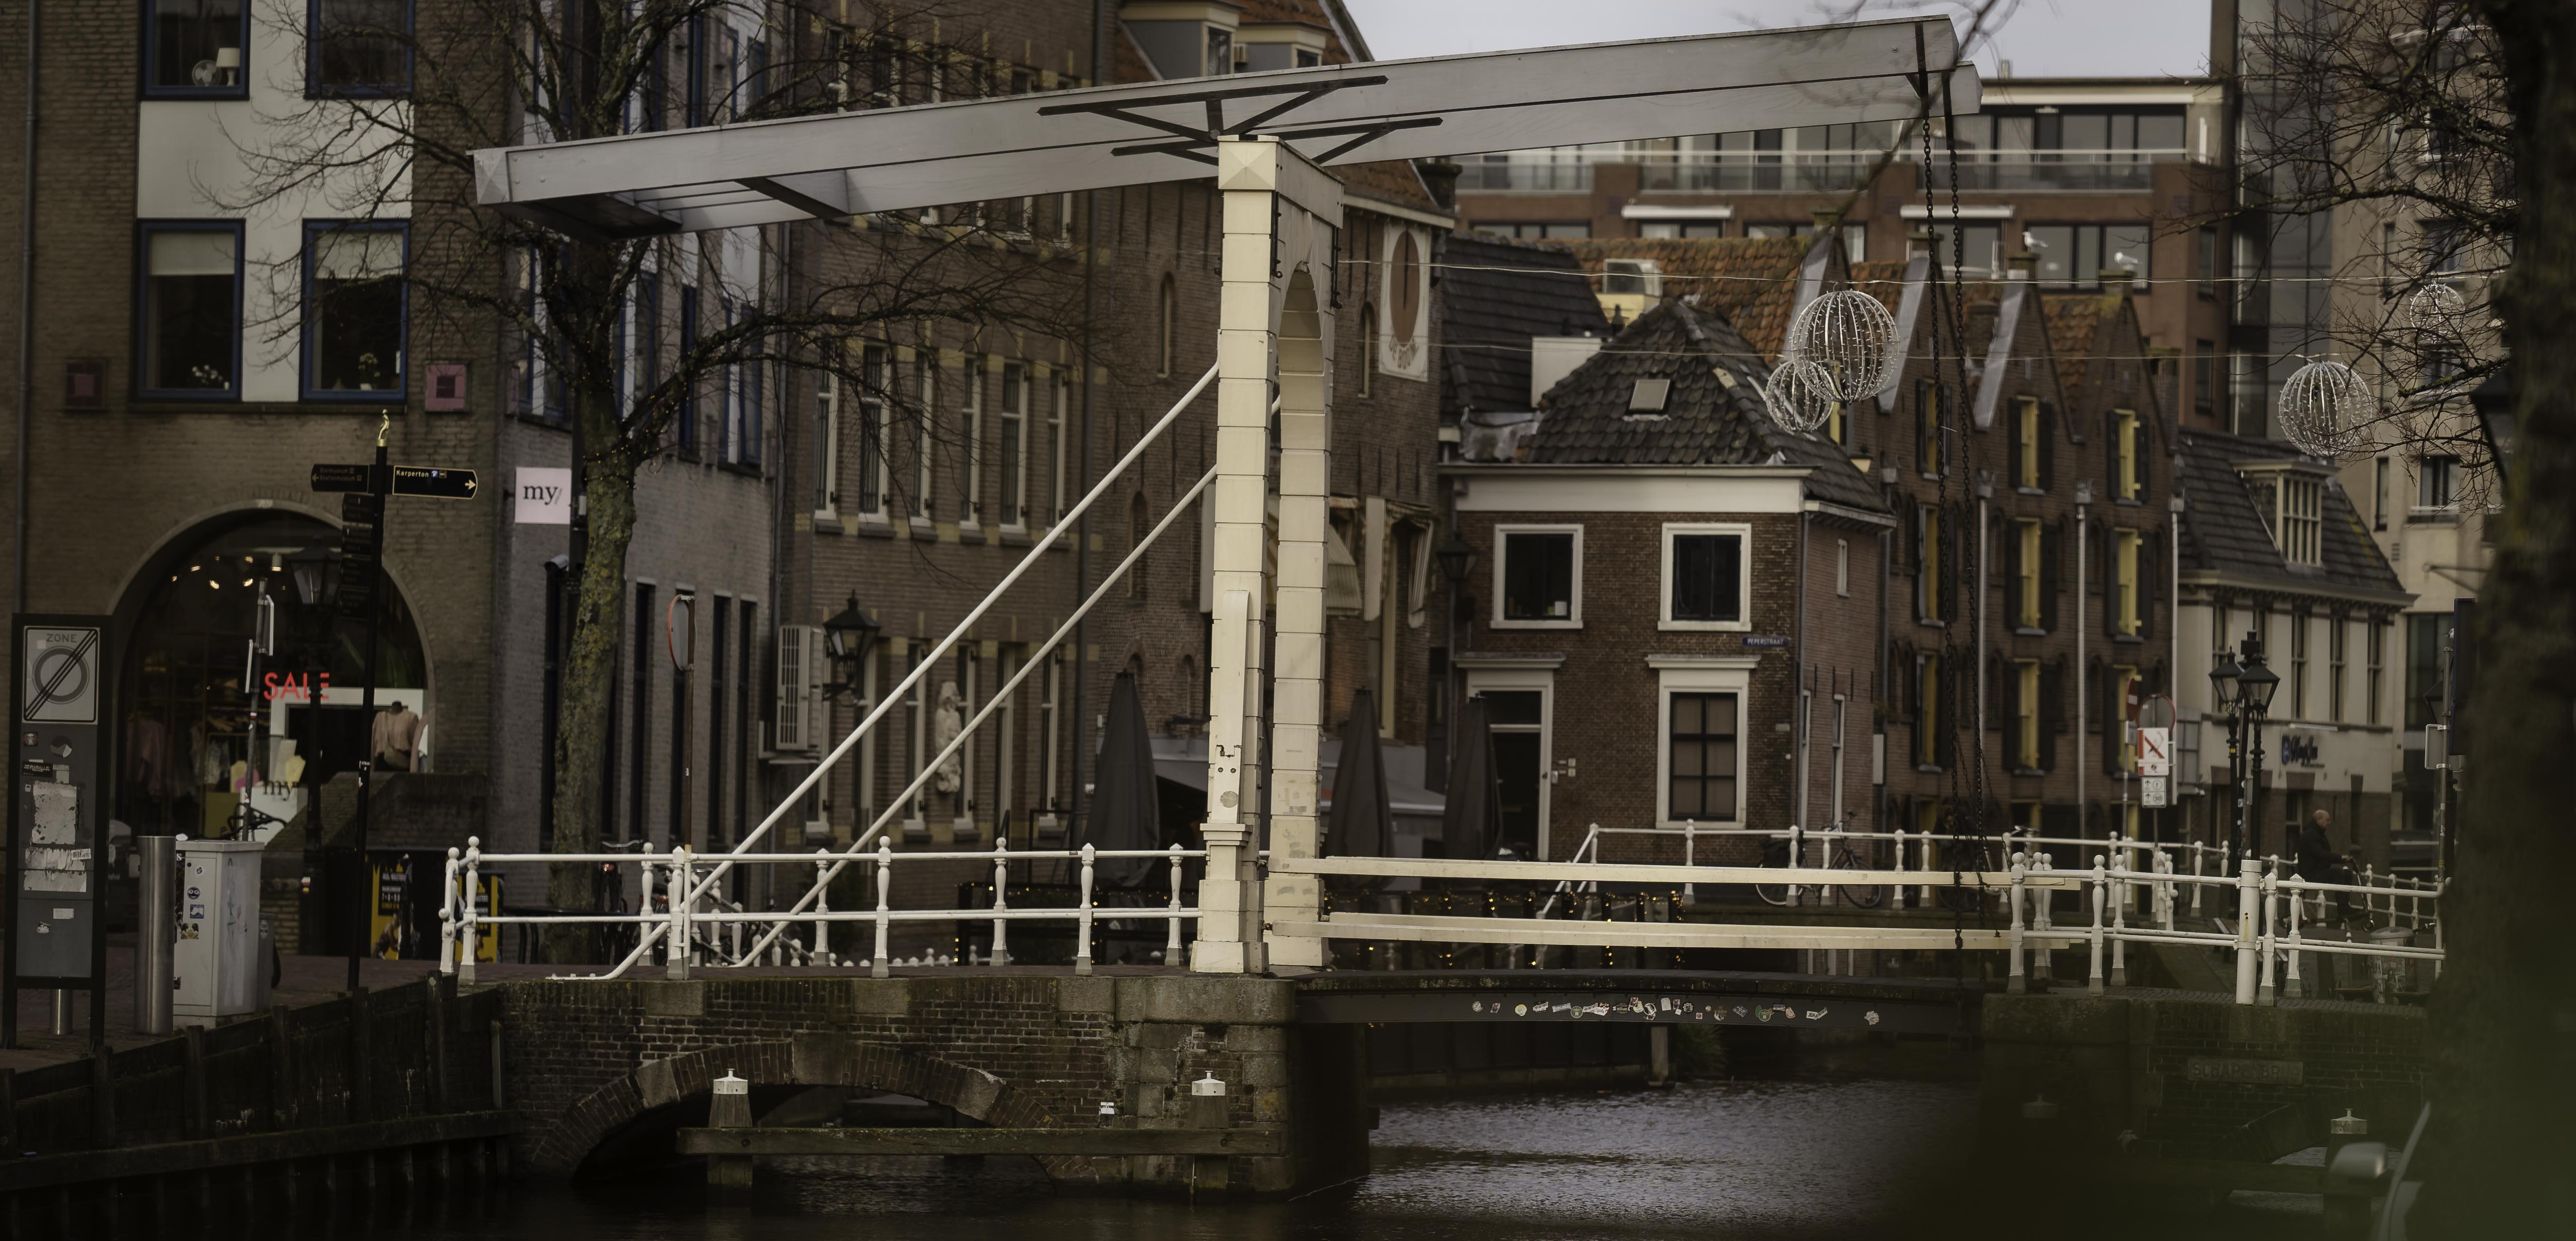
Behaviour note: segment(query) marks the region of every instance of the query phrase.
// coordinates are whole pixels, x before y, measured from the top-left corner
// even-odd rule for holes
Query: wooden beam
[[[1281,933],[1332,938],[1529,945],[1718,948],[1934,949],[2004,950],[2010,947],[2009,932],[1993,928],[1783,926],[1753,923],[1665,923],[1585,921],[1337,912],[1323,922],[1276,924]],[[2067,947],[2086,942],[2085,936],[2065,927],[2043,932],[2024,930],[2026,947]]]
[[[1331,875],[1632,883],[1802,885],[1981,887],[2000,892],[2012,886],[2010,871],[1911,871],[1769,867],[1745,867],[1462,860],[1456,859],[1327,857],[1273,859],[1267,864],[1273,872]],[[2089,872],[2026,873],[2024,883],[2027,888],[2077,889],[2089,880]]]
[[[507,1112],[476,1112],[100,1150],[76,1151],[0,1162],[0,1193],[39,1187],[216,1168],[511,1134],[521,1129],[519,1118]]]
[[[686,1128],[678,1131],[677,1150],[682,1155],[828,1156],[959,1155],[1112,1156],[1159,1155],[1275,1155],[1285,1153],[1284,1131],[1278,1128],[1208,1130],[1061,1128]]]

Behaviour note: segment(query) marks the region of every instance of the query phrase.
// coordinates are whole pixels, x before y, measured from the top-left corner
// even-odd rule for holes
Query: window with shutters
[[[2139,424],[2137,414],[2128,410],[2115,410],[2113,414],[2111,475],[2115,499],[2135,502],[2143,497],[2144,481],[2139,455]]]
[[[1914,760],[1918,767],[1938,767],[1944,751],[1940,721],[1941,687],[1941,658],[1937,652],[1923,652],[1916,655],[1913,673],[1914,690],[1910,725],[1914,743]]]
[[[1922,380],[1917,382],[1915,393],[1917,469],[1922,475],[1936,477],[1943,473],[1941,426],[1947,403],[1942,389],[1934,381]]]
[[[2036,491],[2044,486],[2041,460],[2044,429],[2041,403],[2035,396],[2018,398],[2014,426],[2014,477],[2017,488]]]
[[[1944,579],[1943,534],[1940,508],[1932,505],[1920,505],[1916,514],[1916,606],[1919,621],[1936,621],[1944,618],[1945,608],[1942,585]]]
[[[2134,724],[2142,690],[2139,669],[2133,666],[2119,665],[2112,667],[2106,686],[2109,710],[2106,734],[2110,752],[2109,770],[2114,773],[2135,773],[2135,752],[2131,730]]]
[[[1580,628],[1581,526],[1497,526],[1493,625],[1500,628]]]
[[[2120,528],[2113,531],[2113,597],[2110,602],[2111,613],[2116,622],[2115,632],[2121,636],[2143,636],[2141,585],[2141,533],[2133,529]]]
[[[2036,659],[2013,661],[2015,694],[2014,735],[2013,755],[2016,767],[2023,770],[2036,770],[2040,768],[2041,713],[2042,709],[2041,666]]]
[[[2043,575],[2043,524],[2037,519],[2016,520],[2017,597],[2016,624],[2022,629],[2037,630],[2042,627]]]

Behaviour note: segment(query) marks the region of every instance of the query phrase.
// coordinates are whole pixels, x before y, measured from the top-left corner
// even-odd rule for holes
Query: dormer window
[[[1649,298],[1659,298],[1661,294],[1661,275],[1659,265],[1653,260],[1613,259],[1604,263],[1603,292],[1612,295],[1639,295]]]
[[[2324,483],[2322,476],[2296,463],[2282,462],[2237,467],[2256,509],[2282,559],[2289,564],[2312,567],[2321,565],[2322,495]]]
[[[1167,80],[1227,75],[1244,66],[1238,55],[1247,49],[1237,39],[1242,22],[1240,6],[1223,0],[1131,0],[1119,7],[1119,18],[1160,77]]]

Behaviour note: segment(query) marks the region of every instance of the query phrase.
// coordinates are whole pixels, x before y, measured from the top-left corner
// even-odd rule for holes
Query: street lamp
[[[826,695],[858,692],[867,659],[881,631],[881,625],[861,610],[852,591],[844,609],[824,623],[825,648],[839,679],[823,686]]]
[[[1447,541],[1433,552],[1433,557],[1443,578],[1451,588],[1453,598],[1462,587],[1476,560],[1476,553],[1473,547],[1465,541],[1459,532],[1453,528]]]
[[[2248,631],[2243,645],[2237,695],[2238,715],[2243,721],[2250,772],[2245,791],[2242,833],[2246,856],[2256,856],[2260,850],[2260,784],[2263,754],[2260,729],[2280,680],[2267,666],[2258,633]]]

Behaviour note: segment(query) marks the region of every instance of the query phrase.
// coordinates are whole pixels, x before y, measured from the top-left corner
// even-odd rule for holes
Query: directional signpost
[[[380,427],[373,463],[316,463],[310,474],[311,491],[342,493],[342,570],[337,599],[338,617],[363,622],[361,711],[371,731],[375,713],[375,691],[381,608],[379,604],[387,495],[471,500],[477,493],[478,480],[474,470],[389,464],[385,439],[389,418]],[[374,895],[366,891],[366,851],[373,755],[371,751],[360,760],[353,843],[356,863],[348,872],[355,881],[346,899],[357,904],[349,924],[347,987],[353,992],[360,986],[359,959],[367,947],[368,907]]]

